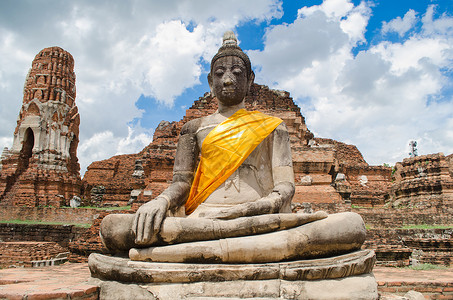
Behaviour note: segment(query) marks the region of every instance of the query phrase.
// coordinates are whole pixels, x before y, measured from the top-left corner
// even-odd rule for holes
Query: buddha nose
[[[224,80],[223,82],[224,86],[228,86],[233,84],[233,81],[230,75],[229,74],[225,74]]]

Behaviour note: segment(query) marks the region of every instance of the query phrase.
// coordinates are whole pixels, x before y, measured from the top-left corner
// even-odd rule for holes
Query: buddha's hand
[[[237,205],[230,208],[226,208],[218,211],[214,211],[202,213],[200,213],[200,217],[211,219],[217,219],[226,220],[238,218],[244,216],[245,216],[245,211],[243,205]]]
[[[153,237],[157,235],[159,231],[169,206],[168,201],[164,198],[160,198],[158,197],[153,200],[141,206],[137,211],[133,222],[132,229],[135,235],[135,243],[139,245],[149,245],[153,241]]]
[[[219,211],[207,212],[199,215],[201,217],[213,219],[219,219],[226,220],[233,219],[241,217],[258,215],[274,213],[278,213],[282,205],[282,197],[278,193],[274,192],[267,196],[259,199],[255,201],[246,203],[238,204],[232,207],[223,209]]]

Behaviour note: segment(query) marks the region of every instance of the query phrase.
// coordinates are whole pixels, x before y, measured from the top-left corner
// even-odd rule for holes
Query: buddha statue
[[[341,213],[328,216],[323,211],[311,214],[291,213],[291,201],[295,190],[290,143],[287,129],[281,119],[245,109],[244,100],[254,80],[254,76],[249,58],[238,45],[234,32],[225,32],[222,46],[212,60],[208,80],[211,91],[218,101],[218,109],[214,114],[187,122],[181,130],[174,165],[173,180],[170,186],[153,200],[141,206],[134,215],[112,214],[103,219],[100,232],[103,243],[111,252],[119,254],[128,252],[131,260],[162,262],[232,263],[264,263],[331,256],[359,250],[365,238],[365,227],[360,215],[353,213]]]
[[[212,93],[218,101],[218,109],[214,114],[187,122],[182,128],[177,146],[172,181],[169,187],[154,199],[142,205],[135,214],[110,214],[103,219],[100,229],[101,241],[114,256],[92,253],[88,261],[92,277],[100,287],[100,298],[111,299],[153,298],[164,299],[201,298],[205,299],[234,298],[299,299],[378,299],[377,284],[371,272],[376,257],[372,250],[360,250],[366,233],[362,218],[357,213],[347,212],[328,215],[321,211],[310,214],[302,213],[291,213],[291,202],[295,189],[289,133],[281,119],[258,112],[245,110],[244,100],[254,80],[254,76],[249,58],[241,49],[233,32],[225,32],[222,45],[212,60],[208,81]]]

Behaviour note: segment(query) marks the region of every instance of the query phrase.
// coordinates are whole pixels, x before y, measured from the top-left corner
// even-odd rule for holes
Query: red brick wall
[[[41,260],[49,260],[55,258],[58,254],[68,252],[68,250],[57,243],[53,242],[0,242],[0,267],[22,266],[27,267],[32,267],[32,261]]]
[[[75,239],[88,229],[79,227],[71,225],[58,225],[36,224],[31,225],[27,224],[22,224],[0,223],[0,241],[4,242],[15,241],[32,241],[55,242],[59,243],[62,247],[67,247],[70,241]]]
[[[422,293],[426,299],[453,299],[453,283],[449,283],[435,282],[431,283],[420,281],[422,282],[407,282],[403,281],[399,282],[391,282],[380,281],[378,284],[378,289],[379,293],[383,295],[390,294],[403,295],[412,290]]]
[[[0,207],[0,220],[37,220],[47,222],[56,222],[79,223],[91,223],[100,215],[100,210],[79,208],[64,208],[42,207],[13,207]]]

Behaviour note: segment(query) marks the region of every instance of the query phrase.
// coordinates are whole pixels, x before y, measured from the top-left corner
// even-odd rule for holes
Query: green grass
[[[429,270],[444,269],[448,269],[448,267],[446,266],[440,265],[436,265],[425,263],[424,264],[420,264],[412,266],[405,267],[405,268],[415,270]]]
[[[365,208],[369,208],[371,207],[366,207],[352,204],[351,207],[351,208],[360,209]]]
[[[63,222],[48,222],[44,221],[28,220],[21,220],[16,219],[12,220],[0,220],[0,223],[19,224],[36,225],[40,224],[47,225],[73,225],[79,227],[87,228],[91,227],[92,223],[83,223]]]
[[[407,225],[402,225],[404,226],[399,229],[449,229],[453,228],[453,225],[437,225],[419,224],[409,224]]]
[[[129,206],[113,207],[103,207],[87,206],[83,206],[77,208],[80,208],[88,209],[105,210],[129,210],[131,209],[131,205],[127,205]]]

